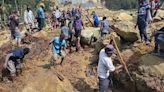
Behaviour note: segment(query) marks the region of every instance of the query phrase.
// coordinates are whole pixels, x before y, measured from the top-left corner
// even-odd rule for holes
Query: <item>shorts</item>
[[[61,51],[61,53],[58,53],[52,52],[52,56],[50,62],[52,63],[56,63],[56,61],[57,61],[59,56],[62,58],[60,59],[64,59],[65,55],[64,51]]]
[[[21,63],[17,63],[12,60],[10,60],[9,62],[8,60],[7,67],[7,68],[10,72],[11,76],[15,76],[16,75],[16,71],[17,69],[21,69],[22,68],[22,64]]]
[[[15,30],[14,35],[15,38],[17,39],[21,39],[21,34],[18,28],[18,26]]]
[[[75,31],[75,37],[79,39],[81,36],[81,29],[77,30],[76,28]]]

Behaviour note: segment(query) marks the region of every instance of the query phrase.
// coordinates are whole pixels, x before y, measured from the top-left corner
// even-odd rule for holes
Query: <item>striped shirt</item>
[[[151,5],[150,7],[149,3],[145,2],[141,3],[139,5],[138,15],[146,15],[147,13],[147,9],[150,9]]]

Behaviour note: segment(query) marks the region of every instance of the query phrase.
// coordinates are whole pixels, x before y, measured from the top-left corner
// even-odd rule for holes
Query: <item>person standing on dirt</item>
[[[102,38],[105,34],[106,36],[109,32],[109,26],[110,26],[108,21],[106,17],[107,16],[104,16],[102,22],[101,21],[100,31]]]
[[[94,26],[97,27],[99,26],[99,20],[98,16],[94,10],[92,13],[94,22]]]
[[[31,33],[34,27],[34,16],[32,11],[30,7],[28,5],[27,8],[24,13],[24,20],[26,27],[27,31],[30,33]]]
[[[4,68],[9,70],[11,75],[12,81],[15,79],[16,73],[21,73],[21,70],[24,57],[30,52],[30,49],[28,48],[18,48],[16,49],[15,49],[11,51],[7,54],[4,66]]]
[[[51,40],[49,44],[50,45],[52,45],[52,54],[53,54],[50,61],[51,65],[55,65],[56,61],[58,56],[61,56],[61,60],[60,64],[61,66],[64,60],[65,54],[65,52],[64,54],[67,44],[66,46],[65,35],[63,34],[61,34],[60,37],[56,37]]]
[[[36,14],[37,12],[37,19],[39,31],[42,31],[45,25],[45,18],[44,5],[42,4],[39,5],[41,6],[37,9]]]
[[[153,35],[155,38],[154,42],[155,40],[155,43],[154,53],[159,53],[157,52],[164,53],[164,27],[162,27],[162,28],[154,32]],[[159,47],[160,47],[160,48],[159,49]]]
[[[58,21],[59,23],[60,19],[61,15],[62,15],[57,5],[56,9],[53,14],[54,14]]]
[[[138,26],[139,31],[141,39],[141,42],[145,41],[147,45],[150,43],[148,39],[146,29],[147,31],[148,22],[150,21],[147,21],[148,10],[150,9],[150,5],[144,0],[139,0],[139,6],[138,11],[137,22],[135,28]]]
[[[17,13],[17,11],[13,11],[9,17],[9,21],[8,25],[11,32],[11,37],[12,39],[16,39],[17,46],[19,47],[21,42],[21,34],[19,30],[19,17]]]
[[[82,19],[77,15],[76,14],[76,19],[74,21],[73,26],[75,31],[76,43],[76,51],[78,51],[81,46],[80,45],[80,41],[81,33],[82,29],[85,29]]]
[[[112,87],[113,85],[113,84],[112,80],[110,76],[110,72],[112,72],[121,68],[122,68],[122,66],[116,67],[113,65],[112,58],[111,59],[113,52],[114,54],[114,49],[113,45],[108,45],[100,51],[99,55],[98,70],[97,68],[98,73],[99,85],[99,92],[107,92],[109,91],[107,91],[109,86]],[[109,92],[111,92],[111,88],[110,90]]]

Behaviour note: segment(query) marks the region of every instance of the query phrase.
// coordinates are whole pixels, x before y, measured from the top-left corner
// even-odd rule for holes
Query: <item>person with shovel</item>
[[[98,73],[99,85],[99,92],[107,92],[107,89],[109,91],[108,92],[112,92],[112,89],[113,84],[110,74],[110,72],[114,72],[116,69],[116,71],[120,69],[121,67],[122,69],[122,66],[118,66],[116,67],[113,65],[112,58],[111,59],[113,52],[114,54],[114,49],[113,45],[109,45],[111,44],[108,45],[100,51],[99,55],[98,70],[97,68]],[[112,87],[109,89],[108,88],[109,86]]]

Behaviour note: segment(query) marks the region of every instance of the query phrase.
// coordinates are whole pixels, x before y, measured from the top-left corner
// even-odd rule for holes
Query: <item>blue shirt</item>
[[[95,13],[93,16],[94,23],[95,23],[99,24],[99,20],[97,15]]]
[[[9,52],[12,53],[15,58],[20,59],[24,57],[24,53],[22,48],[18,48]]]
[[[36,12],[37,12],[38,18],[45,18],[45,15],[44,10],[40,7],[39,7]]]
[[[61,42],[60,37],[57,37],[53,38],[50,42],[52,45],[52,51],[55,53],[60,54],[60,53],[62,46],[66,47],[66,42],[67,41],[63,40]]]

